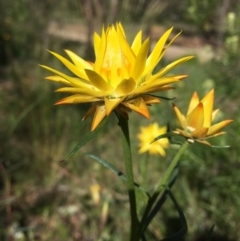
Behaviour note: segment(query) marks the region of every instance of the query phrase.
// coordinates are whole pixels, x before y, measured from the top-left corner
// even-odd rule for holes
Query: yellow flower
[[[212,121],[214,120],[219,109],[213,111],[214,95],[214,89],[212,89],[200,102],[199,100],[198,93],[194,92],[190,101],[188,111],[186,116],[183,115],[177,107],[177,106],[173,104],[174,111],[183,130],[177,129],[174,133],[181,135],[187,138],[191,141],[196,141],[207,145],[211,145],[206,139],[224,134],[226,132],[220,132],[220,130],[232,122],[234,120],[226,120],[213,125],[212,126]]]
[[[142,30],[137,34],[131,46],[127,41],[124,30],[121,24],[117,22],[116,26],[109,26],[105,32],[103,28],[101,37],[95,32],[94,37],[95,63],[88,62],[69,50],[65,50],[72,62],[54,52],[50,52],[64,64],[75,76],[71,77],[63,73],[49,67],[41,65],[44,68],[54,73],[56,75],[47,77],[46,79],[64,84],[68,86],[56,90],[56,92],[65,92],[73,94],[57,102],[56,105],[63,104],[72,104],[94,102],[93,106],[89,109],[83,118],[83,120],[95,112],[91,129],[94,130],[105,117],[115,110],[127,118],[130,111],[132,110],[150,119],[150,115],[147,106],[156,103],[160,103],[160,99],[150,93],[173,89],[169,84],[176,82],[188,76],[185,75],[178,75],[164,76],[171,70],[178,65],[183,63],[194,57],[192,56],[184,57],[171,63],[156,73],[152,74],[153,70],[162,58],[166,50],[178,35],[174,37],[169,44],[165,46],[167,40],[172,30],[172,28],[165,32],[159,40],[150,55],[148,56],[150,42],[147,38],[142,44]]]
[[[155,154],[153,155],[160,154],[161,156],[165,156],[166,154],[164,148],[166,149],[168,147],[169,143],[169,142],[167,138],[162,138],[154,142],[152,142],[156,137],[165,133],[166,133],[167,129],[167,126],[161,127],[160,128],[156,122],[145,127],[141,127],[141,133],[139,133],[137,137],[139,138],[140,142],[140,146],[139,153],[149,152],[151,154]]]

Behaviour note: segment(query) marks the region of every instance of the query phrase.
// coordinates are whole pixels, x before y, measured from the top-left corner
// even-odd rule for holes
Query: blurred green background
[[[101,133],[66,163],[60,162],[90,130],[91,118],[81,122],[82,117],[89,106],[85,105],[65,106],[52,106],[56,101],[65,95],[53,92],[59,85],[43,80],[49,73],[37,65],[44,64],[64,71],[63,66],[45,50],[49,49],[64,55],[63,49],[69,49],[88,60],[94,60],[92,45],[92,35],[94,31],[100,32],[102,24],[106,26],[119,20],[125,26],[129,41],[142,28],[145,36],[150,36],[153,45],[165,30],[174,25],[174,33],[184,31],[170,48],[161,64],[164,65],[181,56],[193,54],[197,57],[174,70],[178,73],[189,74],[189,78],[175,85],[176,90],[161,95],[168,97],[177,97],[174,101],[180,108],[186,111],[189,100],[194,90],[202,96],[215,87],[215,108],[220,108],[219,120],[234,119],[233,123],[226,128],[227,134],[212,141],[216,145],[230,145],[230,149],[219,149],[193,144],[180,163],[178,180],[172,189],[185,214],[188,224],[188,232],[182,240],[206,241],[211,227],[215,225],[212,240],[240,240],[240,163],[239,152],[240,114],[238,109],[240,102],[240,17],[240,0],[234,0],[75,0],[67,1],[45,0],[24,0],[12,1],[2,0],[0,4],[0,109],[0,240],[82,241],[101,240],[123,240],[127,236],[129,225],[128,197],[124,183],[116,176],[89,158],[83,157],[81,153],[94,153],[111,162],[124,171],[117,119],[113,115]],[[178,231],[179,227],[178,215],[170,202],[166,203],[148,230],[148,240],[159,240]],[[159,179],[176,151],[176,146],[169,148],[167,158],[150,157],[147,163],[148,181],[150,191]],[[145,157],[138,154],[138,142],[136,136],[141,125],[145,125],[150,122],[133,113],[129,117],[136,181],[142,181],[139,171],[139,166]],[[171,124],[172,128],[176,126],[170,101],[165,101],[160,105],[151,107],[152,121],[156,121],[161,125]],[[95,184],[100,184],[100,202],[94,202],[90,189]],[[107,212],[103,213],[103,206]]]

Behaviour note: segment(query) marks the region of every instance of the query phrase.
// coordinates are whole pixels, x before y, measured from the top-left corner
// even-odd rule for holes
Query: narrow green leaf
[[[206,241],[211,241],[211,239],[214,229],[215,225],[212,225],[211,229],[210,229],[208,234],[207,237]]]
[[[223,146],[217,146],[211,145],[211,147],[216,148],[229,148],[232,147],[227,145]]]
[[[159,211],[166,200],[168,195],[168,190],[165,190],[164,192],[156,203],[156,204],[149,214],[144,224],[143,223],[143,228],[140,235],[142,236],[149,225],[153,219]],[[178,168],[176,167],[173,173],[171,180],[169,181],[168,188],[169,190],[172,187],[175,182],[177,178],[178,172]],[[155,198],[154,197],[154,196],[158,196],[158,193],[154,193],[151,199]]]
[[[67,158],[63,160],[66,161],[72,157],[77,151],[89,141],[92,139],[98,134],[105,124],[108,118],[109,117],[105,117],[103,120],[95,130],[91,132],[80,142],[76,145],[72,151],[67,157]]]
[[[176,134],[172,132],[169,132],[165,133],[156,137],[151,143],[151,144],[156,141],[163,138],[167,138],[172,136],[176,136]]]
[[[125,174],[120,171],[110,163],[107,161],[95,155],[91,154],[84,154],[87,156],[93,159],[104,166],[105,167],[107,168],[117,175],[122,179],[125,181],[127,181],[127,178]],[[150,194],[140,185],[134,182],[135,187],[136,187],[143,192],[149,197],[150,197]]]
[[[170,190],[169,188],[167,191],[169,196],[173,202],[178,212],[180,220],[182,227],[178,232],[166,238],[161,240],[162,241],[171,241],[180,240],[180,238],[186,234],[188,229],[186,220],[184,214],[182,210],[178,204],[174,196]]]

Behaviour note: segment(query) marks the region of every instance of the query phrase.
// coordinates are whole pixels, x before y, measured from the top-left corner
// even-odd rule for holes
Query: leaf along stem
[[[159,196],[159,195],[164,188],[168,187],[168,183],[171,176],[175,168],[179,162],[181,157],[189,145],[190,144],[186,141],[180,148],[174,157],[163,177],[157,186],[152,196],[149,200],[147,206],[145,210],[139,226],[138,233],[138,238],[140,238],[147,227],[146,228],[147,223],[146,221],[150,212]]]

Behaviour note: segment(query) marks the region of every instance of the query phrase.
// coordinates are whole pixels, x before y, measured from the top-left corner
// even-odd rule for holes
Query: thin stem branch
[[[146,228],[146,222],[148,215],[159,196],[159,195],[163,189],[167,187],[168,185],[169,180],[175,168],[180,160],[181,157],[189,145],[190,144],[186,141],[180,148],[174,157],[163,177],[157,186],[157,187],[152,196],[149,200],[147,206],[145,210],[141,221],[139,226],[138,233],[138,235],[139,239],[141,235]]]

